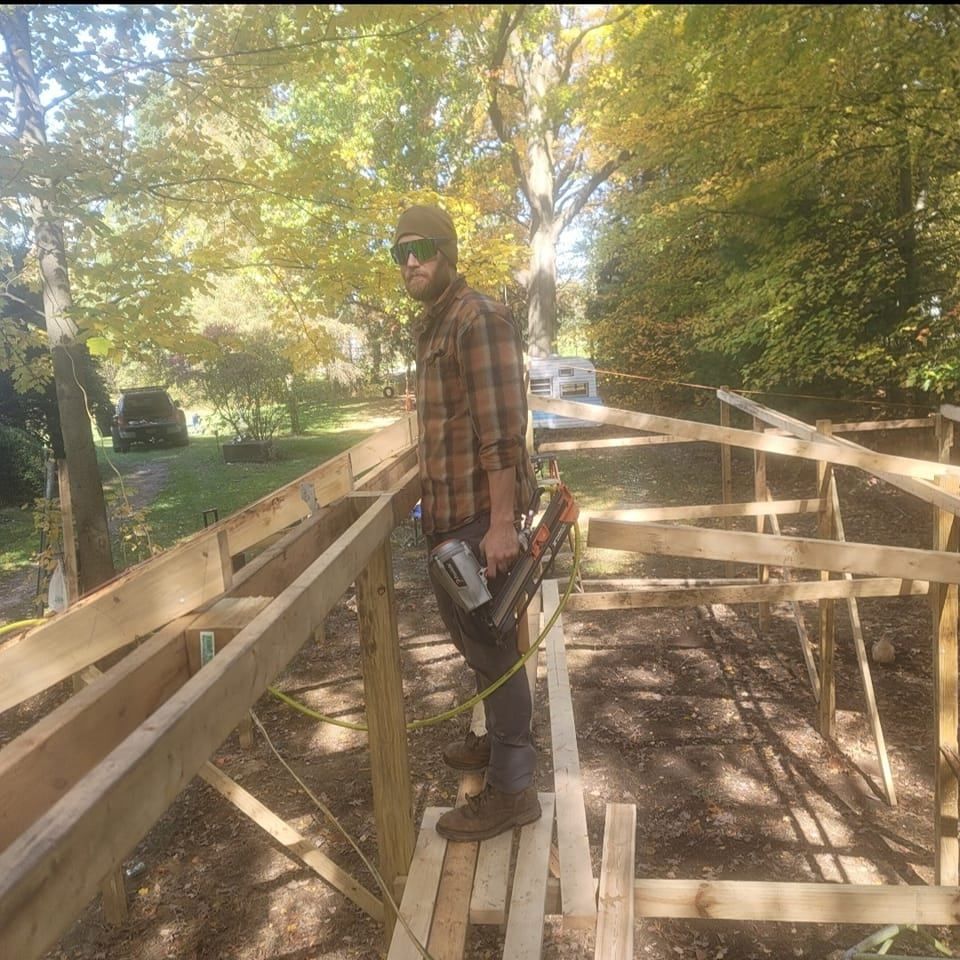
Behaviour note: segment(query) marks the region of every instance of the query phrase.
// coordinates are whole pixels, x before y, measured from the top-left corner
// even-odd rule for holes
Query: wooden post
[[[938,462],[948,464],[951,458],[951,452],[954,442],[954,422],[938,413],[935,417],[934,424],[938,458]]]
[[[57,471],[62,529],[62,538],[64,573],[67,587],[68,605],[74,604],[80,597],[76,545],[68,468],[66,460],[57,460]],[[122,865],[109,872],[101,884],[102,907],[105,918],[110,925],[119,926],[128,920],[128,906]],[[74,693],[78,692],[86,685],[78,673],[72,679]]]
[[[728,443],[720,443],[721,471],[721,491],[722,501],[725,505],[733,502],[732,464],[731,447]],[[720,427],[729,428],[731,424],[730,419],[730,406],[721,399],[720,404]],[[735,565],[728,561],[725,565],[725,575],[732,578],[735,574]],[[727,518],[723,518],[722,525],[724,529],[731,529],[731,521]],[[724,391],[729,388],[723,387]]]
[[[766,463],[766,454],[761,451],[754,451],[753,457],[754,463],[754,501],[763,502],[769,498],[769,493],[767,489]],[[758,632],[763,635],[768,626],[770,613],[769,604],[761,603],[758,607]],[[769,566],[761,564],[757,568],[757,578],[760,583],[767,583],[769,579]],[[756,517],[756,532],[762,534],[766,532],[766,518],[763,514]],[[754,416],[752,425],[756,431],[763,432],[765,424]]]
[[[956,583],[931,584],[933,631],[933,669],[936,736],[934,802],[935,836],[935,884],[954,886],[960,882],[960,846],[958,842],[958,802],[960,786],[940,748],[958,751],[958,587]],[[938,550],[953,551],[958,550],[958,525],[956,515],[937,509],[933,547]],[[953,478],[938,478],[938,484],[948,492],[955,494],[960,490],[960,484]]]
[[[415,845],[412,791],[410,781],[398,632],[393,582],[392,553],[387,538],[371,555],[369,562],[355,582],[360,633],[361,665],[364,685],[375,821],[377,832],[380,874],[391,891],[397,878],[408,873]],[[394,911],[385,903],[385,943],[388,948],[396,920]]]
[[[834,739],[836,730],[835,647],[835,601],[828,599],[820,599],[819,606],[820,697],[818,708],[819,732],[826,739]],[[832,539],[834,534],[833,511],[830,490],[833,474],[832,464],[828,461],[817,461],[818,494],[820,501],[818,516],[818,536],[822,539]],[[817,431],[828,436],[832,434],[831,420],[817,420]],[[831,573],[827,570],[821,570],[820,580],[829,580]]]

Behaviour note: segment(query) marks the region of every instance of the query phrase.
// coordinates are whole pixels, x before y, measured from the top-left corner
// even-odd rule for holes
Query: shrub
[[[44,493],[45,459],[43,445],[21,429],[0,424],[0,506],[16,506],[30,501]]]

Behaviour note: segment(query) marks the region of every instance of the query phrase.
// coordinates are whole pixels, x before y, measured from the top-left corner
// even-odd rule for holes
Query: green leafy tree
[[[275,335],[268,328],[239,333],[236,329],[222,326],[204,331],[215,348],[196,375],[201,392],[223,422],[228,425],[235,436],[245,439],[268,440],[275,435],[287,413],[287,402],[292,373],[290,364],[277,348]]]
[[[920,6],[703,6],[653,7],[653,15],[623,36],[618,60],[623,92],[604,118],[606,140],[636,149],[627,188],[614,199],[603,235],[596,312],[656,318],[656,328],[675,329],[673,372],[708,383],[879,395],[918,386],[942,392],[954,379],[956,282],[956,115],[958,91],[951,65],[957,57],[959,21],[951,8]],[[658,340],[640,336],[633,354],[653,370]]]

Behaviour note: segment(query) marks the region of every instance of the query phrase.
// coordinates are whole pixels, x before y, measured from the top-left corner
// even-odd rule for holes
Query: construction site
[[[447,843],[432,828],[443,811],[483,786],[478,773],[455,779],[423,758],[469,723],[482,730],[482,710],[433,611],[413,509],[419,498],[415,414],[408,415],[281,489],[126,572],[42,624],[0,645],[0,717],[16,734],[0,750],[0,958],[97,957],[447,958],[689,957],[820,956],[919,955],[908,934],[931,955],[950,955],[949,929],[960,921],[958,630],[960,468],[950,461],[957,407],[924,419],[808,423],[721,388],[713,423],[530,396],[530,410],[599,423],[601,433],[564,440],[541,435],[534,450],[545,491],[589,464],[614,455],[649,465],[671,450],[673,479],[626,471],[607,504],[580,503],[578,520],[521,619],[520,644],[535,704],[540,820],[484,843]],[[214,838],[230,862],[204,862],[203,837]],[[229,942],[217,927],[224,912],[238,918]],[[273,932],[245,949],[243,929]],[[270,804],[257,787],[265,776],[272,783]],[[874,538],[855,535],[866,518]],[[706,488],[714,498],[683,502]]]

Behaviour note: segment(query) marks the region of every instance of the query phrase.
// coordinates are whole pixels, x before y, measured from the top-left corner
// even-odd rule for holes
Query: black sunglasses
[[[398,266],[406,264],[411,253],[415,256],[418,262],[422,263],[432,260],[438,254],[438,244],[440,240],[433,238],[422,238],[409,241],[395,243],[390,250],[391,257]]]

